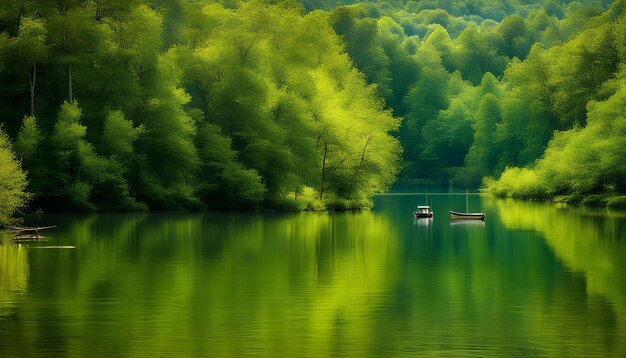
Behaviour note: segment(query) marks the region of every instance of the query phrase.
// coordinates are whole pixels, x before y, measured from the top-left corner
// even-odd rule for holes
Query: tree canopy
[[[22,1],[3,3],[0,13],[0,103],[7,115],[5,123],[28,175],[34,199],[32,206],[52,210],[116,210],[220,208],[357,208],[370,206],[370,197],[392,185],[400,164],[401,146],[390,133],[399,129],[400,120],[392,115],[377,92],[353,66],[331,24],[329,14],[314,12],[305,14],[296,2],[249,1],[245,2],[187,1],[101,1],[28,2]]]

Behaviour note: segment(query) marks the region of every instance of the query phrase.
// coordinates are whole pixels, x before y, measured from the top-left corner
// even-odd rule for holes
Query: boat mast
[[[468,213],[469,212],[468,207],[468,189],[466,189],[466,213]]]

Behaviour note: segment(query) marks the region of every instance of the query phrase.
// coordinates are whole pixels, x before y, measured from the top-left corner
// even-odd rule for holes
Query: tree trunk
[[[321,200],[323,196],[324,186],[325,177],[326,163],[327,156],[328,150],[328,144],[326,141],[324,144],[324,153],[322,167],[321,180],[320,191],[320,195],[319,199]]]
[[[359,166],[358,166],[352,179],[351,180],[348,195],[348,199],[350,199],[354,184],[355,181],[357,177],[358,176],[363,164],[366,151],[367,148],[371,140],[372,136],[373,135],[370,135],[367,140],[362,151],[362,154],[360,160]]]
[[[208,120],[209,113],[208,112],[208,107],[207,92],[208,94],[207,86],[202,83],[202,81],[198,79],[196,79],[196,86],[201,96],[202,108],[205,120]]]
[[[34,102],[35,97],[36,75],[36,65],[37,64],[33,63],[32,68],[29,72],[30,95],[31,116],[35,118],[35,111]]]
[[[68,78],[69,96],[69,102],[72,102],[73,98],[72,79],[72,65],[70,64],[68,64]]]

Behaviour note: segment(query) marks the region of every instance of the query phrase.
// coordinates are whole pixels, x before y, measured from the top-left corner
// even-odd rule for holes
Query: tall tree
[[[2,199],[0,202],[0,227],[3,227],[13,222],[14,216],[20,209],[24,207],[30,196],[26,191],[27,182],[26,175],[22,169],[18,159],[13,151],[10,139],[0,126],[0,196]]]
[[[42,63],[46,58],[48,52],[48,48],[46,42],[46,37],[47,31],[44,20],[26,17],[22,17],[20,23],[18,36],[13,41],[12,55],[15,61],[22,64],[26,69],[30,91],[30,115],[35,117],[35,101],[37,77],[37,65]]]

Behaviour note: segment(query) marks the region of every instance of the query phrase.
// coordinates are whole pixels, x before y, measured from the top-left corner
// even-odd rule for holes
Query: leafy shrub
[[[613,198],[608,202],[607,206],[612,209],[626,209],[626,196],[618,196]]]
[[[507,168],[498,181],[491,178],[486,178],[483,182],[483,187],[489,192],[500,197],[511,197],[527,199],[538,198],[547,198],[547,187],[543,185],[539,176],[534,170],[525,168]]]
[[[611,194],[601,194],[597,195],[591,195],[586,197],[581,201],[580,205],[602,207],[607,205],[607,204],[612,198]]]
[[[13,215],[20,210],[31,196],[25,191],[27,183],[26,175],[22,169],[19,162],[14,153],[9,139],[0,126],[0,220],[0,227],[5,226],[13,222]]]

